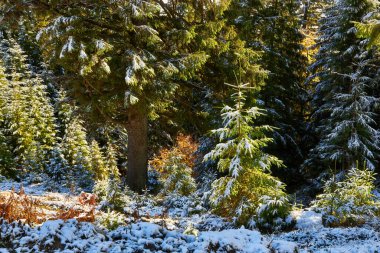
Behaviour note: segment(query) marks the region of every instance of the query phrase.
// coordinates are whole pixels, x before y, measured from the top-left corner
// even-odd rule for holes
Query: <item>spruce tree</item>
[[[99,198],[102,202],[101,204],[102,208],[110,208],[121,211],[125,206],[127,200],[129,199],[124,195],[126,195],[122,188],[120,174],[117,165],[117,160],[114,148],[113,148],[112,144],[108,144],[107,146],[105,163],[107,168],[107,173],[105,178],[97,181],[94,187],[94,192]]]
[[[210,199],[213,208],[215,212],[221,215],[232,217],[236,217],[238,223],[253,226],[263,227],[268,229],[272,226],[276,225],[272,215],[282,218],[286,217],[288,210],[288,203],[286,194],[284,191],[284,185],[276,178],[270,175],[270,169],[274,166],[282,166],[282,162],[277,158],[264,152],[263,149],[273,140],[265,135],[273,128],[267,125],[258,126],[254,126],[254,121],[260,116],[264,115],[264,111],[256,107],[246,107],[245,89],[249,87],[238,82],[238,86],[234,86],[235,92],[232,96],[235,102],[234,107],[225,106],[222,111],[223,125],[221,128],[211,131],[219,138],[219,142],[212,151],[205,156],[203,160],[217,160],[218,171],[228,174],[216,180],[212,185],[212,191]],[[267,205],[273,201],[279,205]],[[269,206],[271,210],[265,209]]]
[[[276,0],[265,0],[263,1],[234,1],[235,5],[232,17],[238,28],[239,35],[255,50],[263,52],[259,62],[264,69],[268,71],[268,77],[259,94],[260,101],[267,112],[265,116],[258,119],[262,123],[274,126],[273,137],[274,141],[268,145],[267,150],[284,161],[286,168],[274,171],[291,185],[300,180],[298,169],[306,154],[308,142],[304,138],[307,126],[305,119],[309,109],[308,104],[309,97],[304,82],[306,74],[306,57],[303,53],[303,41],[304,37],[301,31],[301,21],[298,15],[299,11],[299,0],[280,1]]]
[[[4,134],[4,130],[0,128],[0,175],[9,177],[13,177],[17,174],[16,173],[14,165],[14,160],[13,155],[9,148],[10,146],[8,139],[6,134]]]
[[[75,116],[77,111],[77,106],[76,108],[75,104],[69,103],[71,102],[66,91],[64,89],[60,89],[58,92],[57,97],[55,103],[55,109],[57,113],[57,120],[59,123],[59,134],[63,137],[65,130],[68,126]]]
[[[74,117],[69,123],[64,136],[62,140],[62,147],[65,159],[67,160],[69,166],[68,177],[72,187],[79,187],[87,189],[92,185],[92,181],[91,154],[91,150],[87,140],[86,132],[83,126],[83,122],[77,117]]]
[[[117,163],[117,159],[115,149],[112,145],[113,144],[108,144],[106,152],[106,165],[108,172],[107,174],[110,179],[114,181],[118,184],[122,183],[121,182],[120,174]]]
[[[108,173],[104,156],[103,155],[98,143],[94,139],[91,143],[91,168],[94,175],[94,179],[97,181],[98,180],[103,180],[107,178],[108,178]]]
[[[49,183],[50,186],[54,185],[57,189],[61,186],[66,185],[68,184],[69,176],[68,176],[70,171],[68,162],[64,156],[62,148],[60,143],[57,143],[55,147],[51,150],[49,155],[49,159],[46,166],[46,173],[53,182],[54,183]]]
[[[192,76],[193,72],[201,68],[207,58],[206,54],[202,52],[179,54],[175,47],[168,46],[167,42],[174,43],[173,39],[183,30],[173,30],[174,33],[167,33],[167,28],[157,25],[159,20],[167,16],[161,16],[164,9],[156,2],[118,0],[109,2],[91,0],[86,2],[76,1],[80,4],[58,2],[40,1],[32,4],[36,12],[42,9],[45,15],[47,10],[50,15],[47,26],[41,29],[38,38],[42,46],[45,59],[51,63],[53,67],[63,67],[72,90],[83,103],[90,93],[90,99],[86,101],[89,109],[101,116],[107,121],[123,123],[128,131],[128,182],[132,189],[141,191],[145,187],[147,174],[148,116],[155,117],[156,113],[168,106],[171,101],[167,99],[172,96],[179,85],[169,79],[174,76],[184,79]],[[156,29],[164,29],[166,33],[161,33]],[[177,76],[181,68],[182,74]],[[102,19],[106,16],[112,19]],[[55,34],[54,30],[61,31]],[[88,89],[92,90],[89,94]]]
[[[377,72],[376,67],[378,60],[374,54],[366,49],[366,41],[357,38],[356,30],[352,21],[360,21],[364,15],[371,11],[373,6],[370,1],[343,0],[336,2],[334,6],[327,9],[326,16],[321,20],[320,41],[320,49],[316,57],[316,61],[310,68],[316,73],[310,77],[315,79],[315,92],[313,101],[315,110],[313,117],[320,140],[316,147],[311,150],[310,157],[304,164],[306,169],[332,167],[336,163],[339,169],[347,169],[355,165],[355,161],[366,162],[369,168],[374,168],[379,152],[379,131],[375,128],[374,113],[374,104],[378,102],[378,98],[373,91],[376,83],[374,78]]]
[[[180,195],[187,196],[194,192],[196,189],[196,185],[195,180],[192,175],[193,171],[187,164],[183,162],[183,158],[178,154],[173,153],[169,157],[164,168],[166,174],[167,175],[161,178],[161,183],[163,187],[161,191],[162,194],[176,194]]]
[[[14,158],[11,149],[10,137],[9,128],[7,123],[9,118],[9,94],[10,90],[9,83],[5,76],[3,65],[2,61],[0,61],[0,174],[6,176],[15,176],[14,163]]]
[[[9,102],[9,89],[10,89],[8,80],[6,79],[4,66],[2,61],[0,61],[0,126],[2,126],[2,128],[7,117],[7,106]]]
[[[6,107],[8,112],[6,121],[16,143],[14,150],[16,157],[16,161],[21,168],[27,171],[42,172],[49,152],[53,147],[56,140],[56,130],[53,107],[46,93],[46,87],[39,76],[28,62],[27,57],[15,40],[2,38],[0,48],[0,53],[4,63],[6,76],[9,82],[9,92],[7,93],[8,101]]]

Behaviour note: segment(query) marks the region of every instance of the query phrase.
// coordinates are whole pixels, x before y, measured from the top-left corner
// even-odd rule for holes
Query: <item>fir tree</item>
[[[164,7],[153,1],[149,2],[117,0],[105,3],[101,1],[88,1],[89,5],[81,3],[68,6],[62,2],[35,2],[34,6],[36,12],[41,8],[50,15],[47,26],[40,30],[38,38],[42,46],[45,59],[53,64],[51,66],[63,67],[69,78],[71,89],[83,102],[87,102],[88,108],[108,121],[118,121],[125,125],[128,131],[128,157],[128,183],[135,190],[141,190],[145,187],[147,172],[148,116],[156,117],[156,113],[165,109],[170,103],[169,99],[179,85],[170,80],[175,74],[176,78],[188,79],[203,65],[207,58],[204,52],[182,54],[178,55],[176,47],[167,46],[167,41],[177,35],[169,33],[167,28],[156,25],[158,21],[167,16],[161,16]],[[90,100],[84,101],[89,96],[85,89],[92,89]],[[105,16],[113,16],[113,20],[105,20],[100,17]],[[113,33],[115,37],[112,40],[108,33]],[[174,34],[183,30],[173,29]],[[166,33],[161,33],[156,29],[163,29]],[[63,12],[55,13],[55,9],[59,9]],[[95,4],[100,8],[91,8]],[[71,64],[74,60],[79,64]],[[62,31],[55,34],[54,30]],[[182,68],[182,75],[178,74]],[[170,35],[167,39],[164,34]]]
[[[2,61],[0,61],[0,126],[3,127],[4,125],[4,123],[7,117],[7,106],[9,102],[9,89],[10,89],[8,80],[6,79],[4,66]]]
[[[70,122],[74,119],[76,114],[77,114],[78,108],[73,104],[71,102],[66,91],[65,90],[61,88],[58,92],[57,97],[55,103],[55,109],[57,116],[57,120],[59,123],[59,131],[60,137],[63,137],[65,130],[68,126]]]
[[[101,150],[98,143],[94,140],[91,143],[91,167],[92,171],[94,174],[94,178],[96,181],[99,180],[103,180],[107,178],[108,178],[108,173],[105,160]]]
[[[19,166],[28,171],[32,170],[42,172],[45,164],[48,153],[52,148],[56,140],[56,131],[55,127],[54,111],[46,92],[46,87],[43,83],[39,75],[33,71],[32,67],[28,64],[27,59],[20,47],[13,39],[3,39],[1,43],[1,53],[6,71],[7,77],[10,83],[10,88],[8,94],[8,102],[6,106],[8,113],[7,120],[9,129],[16,140],[17,144],[14,150],[17,156],[16,160]]]
[[[0,60],[0,174],[7,176],[15,176],[14,163],[14,158],[11,149],[12,149],[10,143],[11,138],[9,131],[8,123],[9,115],[9,94],[10,90],[9,83],[5,76],[3,64]]]
[[[198,148],[198,144],[193,139],[191,135],[178,134],[175,145],[169,149],[167,148],[162,148],[159,154],[150,161],[151,171],[154,176],[159,176],[159,182],[162,186],[161,193],[163,195],[169,195],[173,194],[177,195],[188,196],[196,190],[196,184],[195,179],[193,176],[194,172],[193,169],[195,165],[196,156],[195,154]],[[155,181],[155,177],[154,179],[151,181]]]
[[[108,171],[107,175],[109,175],[108,177],[112,180],[119,184],[121,183],[120,173],[118,168],[117,161],[116,153],[115,148],[111,145],[113,144],[108,144],[107,148],[106,157],[106,164],[105,162]]]
[[[274,141],[268,145],[267,150],[284,161],[286,168],[273,171],[292,184],[300,180],[298,169],[306,154],[305,150],[309,142],[305,141],[306,127],[305,116],[308,112],[308,96],[304,81],[306,74],[306,66],[305,62],[307,59],[303,53],[303,41],[304,37],[301,31],[301,22],[298,15],[299,9],[299,1],[295,0],[280,1],[276,0],[266,0],[264,1],[235,1],[235,12],[233,16],[240,35],[254,50],[262,51],[262,56],[259,62],[264,69],[268,71],[268,78],[259,93],[260,102],[267,112],[265,116],[258,120],[263,124],[268,124],[275,127],[273,134]]]
[[[0,175],[11,177],[13,177],[17,174],[14,168],[14,164],[13,155],[10,151],[9,146],[9,140],[8,142],[7,137],[3,132],[5,131],[2,129],[0,129]]]
[[[341,0],[327,10],[326,17],[321,20],[320,50],[316,57],[316,61],[310,68],[316,72],[311,78],[316,78],[314,100],[315,111],[313,116],[320,139],[320,143],[310,152],[310,157],[304,164],[305,168],[317,167],[320,161],[326,165],[331,167],[336,161],[339,168],[346,169],[354,165],[355,161],[366,162],[370,168],[374,168],[379,151],[378,145],[380,132],[374,128],[375,123],[373,107],[378,98],[373,95],[374,86],[376,82],[374,78],[376,71],[372,66],[376,65],[377,60],[373,53],[365,50],[365,42],[356,37],[356,30],[352,21],[358,21],[372,9],[370,1]]]
[[[264,114],[262,110],[257,107],[246,108],[246,101],[244,93],[248,86],[240,84],[234,87],[237,91],[232,95],[235,103],[234,107],[226,106],[222,109],[223,127],[213,131],[219,138],[220,143],[215,146],[214,150],[207,154],[204,159],[206,161],[211,159],[218,161],[218,170],[227,174],[227,175],[216,180],[212,185],[212,192],[210,198],[211,203],[215,212],[221,215],[226,215],[232,217],[236,217],[238,223],[253,226],[262,226],[268,228],[275,225],[274,220],[270,220],[269,214],[277,214],[281,218],[285,218],[288,210],[288,206],[287,197],[284,191],[284,185],[277,179],[269,174],[270,170],[272,166],[281,166],[282,162],[275,157],[265,153],[263,150],[273,139],[266,137],[266,132],[271,131],[272,127],[266,125],[258,126],[253,126],[253,121]],[[259,211],[267,208],[268,199],[274,200],[280,205],[274,207],[271,211],[267,213]],[[266,216],[262,217],[259,216],[265,213]]]
[[[94,193],[99,197],[102,202],[102,208],[107,208],[111,207],[113,209],[121,211],[124,207],[126,203],[129,199],[125,196],[125,192],[123,192],[121,184],[120,174],[117,165],[117,161],[115,151],[112,145],[108,144],[107,148],[106,157],[106,162],[105,162],[107,169],[107,173],[106,178],[97,181],[94,187]]]
[[[88,188],[92,183],[91,155],[91,151],[87,141],[86,131],[84,129],[82,121],[78,118],[73,118],[69,123],[62,141],[62,147],[64,155],[69,165],[68,177],[71,183],[71,186],[76,187]]]
[[[343,76],[351,82],[350,89],[348,92],[343,91],[334,95],[333,100],[334,107],[331,113],[331,123],[333,126],[329,134],[322,139],[316,149],[322,158],[332,161],[343,161],[349,166],[353,166],[356,160],[367,163],[369,168],[374,169],[379,150],[380,132],[375,127],[374,114],[372,110],[373,105],[379,102],[379,99],[369,95],[367,89],[374,86],[373,79],[364,72],[372,60],[365,59],[368,53],[363,53],[362,55],[358,55],[356,61],[356,72]]]
[[[68,178],[69,170],[69,165],[65,157],[64,156],[63,151],[61,147],[61,144],[56,144],[56,145],[49,155],[49,160],[47,163],[46,167],[46,171],[47,175],[51,178],[56,185],[57,188],[63,185],[63,183],[67,184],[70,183],[66,181],[70,178]]]
[[[120,173],[118,169],[117,164],[116,154],[114,149],[112,145],[109,144],[107,147],[107,154],[106,163],[108,170],[109,176],[107,188],[107,196],[106,198],[108,203],[112,205],[115,209],[121,210],[124,208],[125,202],[127,199],[125,198],[125,194],[122,189],[121,182]]]

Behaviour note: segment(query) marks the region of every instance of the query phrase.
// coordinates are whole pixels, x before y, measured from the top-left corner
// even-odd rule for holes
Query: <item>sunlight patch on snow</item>
[[[291,212],[291,216],[295,219],[297,223],[296,226],[297,229],[304,229],[304,230],[316,228],[321,228],[323,227],[322,222],[322,214],[314,212],[315,211],[301,210],[296,210]]]

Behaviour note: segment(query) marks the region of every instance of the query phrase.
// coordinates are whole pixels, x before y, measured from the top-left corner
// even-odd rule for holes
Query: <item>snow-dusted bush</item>
[[[193,171],[192,169],[194,160],[194,153],[198,147],[194,142],[190,136],[178,135],[176,146],[169,150],[165,149],[161,151],[160,155],[151,162],[152,166],[157,168],[161,173],[160,181],[162,185],[161,193],[164,195],[173,194],[171,193],[187,196],[196,190],[196,184],[194,179],[192,175]]]
[[[148,180],[147,189],[152,193],[158,193],[160,190],[161,185],[160,182],[159,178],[161,177],[161,173],[151,166],[149,166],[148,169]]]
[[[105,228],[109,230],[113,230],[121,226],[126,224],[126,217],[122,214],[118,212],[112,211],[108,209],[107,212],[99,212],[98,216],[97,214],[96,217],[96,223],[101,227]]]
[[[326,181],[323,194],[318,195],[314,204],[315,208],[323,210],[325,224],[332,226],[347,225],[349,226],[364,222],[365,218],[379,214],[380,208],[380,203],[376,201],[372,192],[375,188],[374,181],[375,179],[374,172],[366,168],[362,169],[354,166],[348,173],[345,179],[339,182],[334,177],[327,181]]]
[[[94,186],[93,193],[97,195],[97,196],[100,201],[100,208],[104,210],[105,209],[109,208],[113,210],[115,210],[122,211],[124,207],[130,200],[130,199],[127,192],[123,190],[120,184],[121,183],[111,179],[107,180],[105,180],[97,181]]]
[[[171,194],[166,197],[163,203],[163,205],[169,209],[172,209],[172,213],[178,216],[188,216],[193,214],[197,214],[206,212],[206,208],[204,208],[202,204],[202,200],[198,197],[196,193],[194,193],[188,196],[183,196],[176,194]]]
[[[256,226],[262,230],[269,230],[267,231],[273,230],[277,231],[289,226],[293,225],[293,220],[288,221],[288,220],[284,218],[288,215],[291,208],[290,204],[286,196],[271,196],[265,195],[261,197],[259,206],[257,209]]]
[[[166,173],[165,177],[161,178],[161,182],[163,186],[161,193],[163,194],[174,193],[186,196],[190,194],[196,190],[196,186],[195,181],[191,174],[192,174],[192,168],[183,163],[183,159],[180,154],[172,154],[167,161],[165,168]]]
[[[217,214],[236,218],[237,224],[245,225],[249,227],[256,227],[266,231],[273,230],[279,230],[287,226],[286,218],[291,208],[286,194],[284,191],[284,185],[274,177],[263,172],[259,171],[249,171],[235,179],[227,177],[222,177],[214,182],[210,200],[213,209]],[[230,184],[233,185],[228,189]]]
[[[93,191],[98,197],[101,202],[101,209],[110,208],[114,210],[122,211],[124,207],[130,200],[127,192],[128,189],[123,190],[122,187],[120,175],[118,168],[114,149],[110,144],[107,148],[106,160],[104,164],[107,171],[103,173],[102,177],[104,177],[104,179],[96,181]]]
[[[282,162],[275,157],[265,153],[263,150],[272,139],[268,138],[265,132],[272,130],[271,126],[253,126],[253,120],[263,114],[261,110],[257,107],[245,108],[245,97],[243,92],[245,88],[240,84],[233,96],[235,103],[235,107],[225,106],[222,111],[223,127],[212,132],[219,137],[220,143],[216,145],[214,149],[204,157],[205,161],[212,160],[216,161],[219,171],[229,174],[214,181],[212,185],[210,200],[214,212],[220,215],[236,218],[237,223],[249,226],[256,226],[261,228],[270,229],[271,225],[274,225],[273,229],[279,228],[280,220],[284,220],[289,212],[290,208],[283,184],[276,178],[269,174],[271,166],[281,166]]]

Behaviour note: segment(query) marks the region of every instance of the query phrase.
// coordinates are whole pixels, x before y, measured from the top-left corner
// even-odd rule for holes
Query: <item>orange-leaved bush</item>
[[[187,196],[196,190],[196,186],[195,181],[192,175],[195,158],[195,152],[198,148],[198,144],[193,139],[190,135],[179,134],[176,140],[176,144],[170,149],[163,149],[158,156],[153,159],[150,163],[151,166],[161,173],[160,182],[161,180],[163,186],[161,192],[164,195],[171,193]]]

